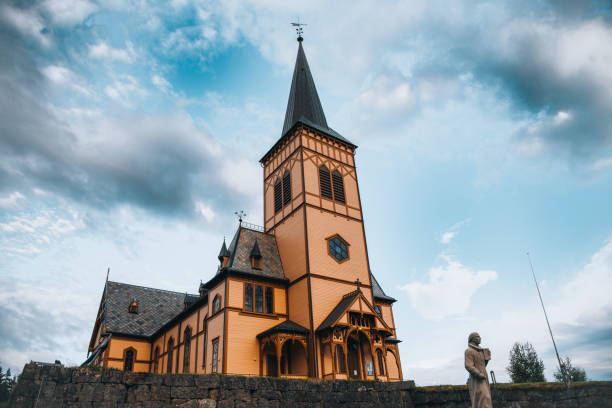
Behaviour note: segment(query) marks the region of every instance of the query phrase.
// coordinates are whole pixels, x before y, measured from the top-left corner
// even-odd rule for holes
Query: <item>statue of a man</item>
[[[469,335],[468,342],[468,347],[465,352],[465,368],[470,374],[468,382],[470,398],[471,398],[471,408],[492,408],[492,403],[486,366],[491,358],[490,349],[484,349],[478,346],[481,342],[481,338],[479,334],[475,332]]]

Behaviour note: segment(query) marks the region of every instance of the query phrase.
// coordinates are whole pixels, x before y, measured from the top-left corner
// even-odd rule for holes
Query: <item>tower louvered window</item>
[[[333,199],[332,194],[330,175],[329,169],[324,165],[319,168],[319,175],[321,192],[321,196],[329,199]]]
[[[280,179],[277,179],[274,186],[274,209],[275,213],[280,211],[281,210],[283,205],[282,200],[282,184]]]
[[[290,173],[289,171],[285,171],[283,178],[282,185],[283,183],[283,206],[289,204],[291,200],[291,180]]]
[[[341,203],[345,203],[345,196],[342,175],[335,169],[332,173],[333,192],[335,200]]]

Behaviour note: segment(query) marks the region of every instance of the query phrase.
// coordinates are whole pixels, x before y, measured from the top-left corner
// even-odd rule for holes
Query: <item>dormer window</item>
[[[251,263],[251,267],[254,269],[261,269],[261,264],[262,256],[259,248],[258,241],[256,240],[251,252],[250,257]]]
[[[137,314],[138,312],[138,302],[137,300],[133,300],[130,304],[128,308],[129,313]]]

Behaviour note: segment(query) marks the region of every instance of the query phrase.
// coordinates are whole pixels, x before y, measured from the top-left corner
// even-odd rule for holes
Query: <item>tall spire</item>
[[[326,120],[307,61],[302,44],[303,39],[300,34],[298,38],[299,45],[288,102],[282,134],[283,136],[296,122],[306,120],[317,126],[328,129]]]

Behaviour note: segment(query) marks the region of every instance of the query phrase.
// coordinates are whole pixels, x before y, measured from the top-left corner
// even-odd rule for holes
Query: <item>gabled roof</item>
[[[343,314],[347,312],[356,299],[360,297],[367,306],[374,318],[380,321],[383,327],[389,330],[390,329],[386,322],[375,311],[373,307],[364,295],[360,288],[354,291],[344,295],[342,299],[324,320],[316,331],[318,333],[330,328],[340,319]]]
[[[358,291],[354,291],[344,296],[338,304],[320,325],[316,331],[319,332],[329,328],[336,322],[353,302],[359,295],[361,293]]]
[[[184,301],[187,295],[191,300],[200,296],[139,286],[116,282],[108,281],[106,294],[105,323],[109,332],[138,336],[151,336],[163,325],[185,309]],[[138,301],[138,313],[129,313],[128,306],[132,300]]]
[[[310,70],[302,45],[302,41],[299,41],[298,51],[288,101],[283,129],[281,136],[286,134],[300,118],[304,118],[317,125],[327,129],[327,123]]]
[[[307,329],[300,325],[290,320],[287,320],[257,335],[257,338],[261,338],[274,333],[286,333],[305,334],[305,335],[309,333],[308,329]]]
[[[373,298],[374,296],[375,300],[380,300],[384,301],[391,302],[391,303],[396,302],[396,299],[385,294],[385,293],[372,273],[370,275],[372,284]]]

